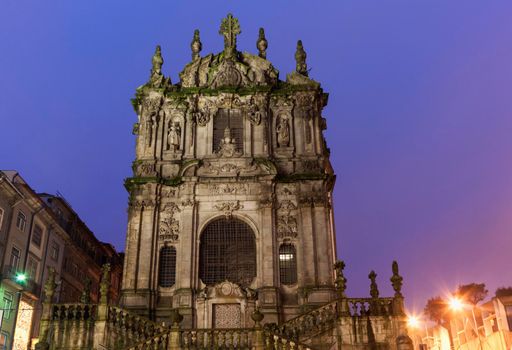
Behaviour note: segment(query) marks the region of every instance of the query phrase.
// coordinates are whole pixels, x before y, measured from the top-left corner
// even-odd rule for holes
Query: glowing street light
[[[462,310],[464,308],[464,304],[461,299],[460,299],[456,297],[453,297],[449,299],[448,303],[450,307],[452,310],[457,312]]]
[[[465,305],[461,299],[456,297],[453,297],[449,299],[448,303],[450,307],[454,312],[458,312],[463,310],[465,306]],[[474,304],[471,308],[472,316],[474,325],[474,329],[478,339],[480,349],[483,349],[483,347],[478,329],[478,325],[476,319],[474,309],[475,309],[475,305]]]
[[[15,276],[15,278],[16,282],[20,283],[24,283],[27,279],[27,277],[25,273],[17,273]]]
[[[418,317],[413,315],[409,315],[407,319],[407,324],[409,328],[414,329],[419,329],[420,327],[420,321]]]

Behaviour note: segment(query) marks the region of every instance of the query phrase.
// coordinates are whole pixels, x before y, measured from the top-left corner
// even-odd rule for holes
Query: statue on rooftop
[[[297,43],[297,47],[295,55],[296,63],[296,72],[305,76],[308,76],[308,73],[306,61],[307,55],[303,47],[302,41],[300,39]]]

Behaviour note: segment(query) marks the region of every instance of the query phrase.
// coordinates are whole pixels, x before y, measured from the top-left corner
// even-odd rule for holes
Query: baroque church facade
[[[139,119],[134,128],[136,139],[136,158],[133,164],[134,176],[125,182],[130,195],[125,265],[122,292],[122,306],[159,321],[165,321],[175,307],[184,317],[183,325],[196,327],[244,327],[251,323],[250,316],[257,306],[269,322],[283,322],[314,306],[331,301],[335,296],[333,267],[336,251],[332,207],[332,192],[335,178],[329,159],[329,152],[323,134],[327,124],[321,113],[328,96],[315,81],[308,77],[305,52],[299,40],[295,56],[297,69],[281,82],[278,72],[266,58],[267,41],[262,28],[256,43],[258,55],[239,52],[236,43],[240,28],[238,21],[230,15],[222,21],[220,32],[224,38],[224,50],[218,54],[200,55],[202,44],[197,30],[191,43],[192,60],[180,74],[180,82],[174,86],[162,73],[163,58],[159,46],[153,57],[150,81],[138,89],[134,104]]]
[[[56,288],[55,273],[50,273],[46,282],[39,337],[36,349],[150,349],[155,350],[216,349],[287,350],[331,349],[360,350],[412,350],[412,343],[407,334],[402,282],[397,263],[393,261],[390,281],[394,291],[394,297],[380,297],[375,271],[369,274],[370,297],[354,298],[346,296],[347,280],[344,276],[345,263],[337,260],[332,204],[332,192],[335,180],[323,132],[327,124],[322,115],[328,96],[308,74],[305,51],[300,40],[295,53],[296,69],[281,81],[277,71],[266,58],[267,41],[262,28],[256,41],[257,55],[237,51],[236,39],[241,30],[237,19],[230,14],[221,22],[220,33],[224,39],[224,49],[221,53],[202,56],[199,32],[195,32],[191,43],[192,61],[180,72],[180,81],[174,85],[162,72],[163,59],[160,47],[154,52],[149,82],[138,88],[133,102],[138,118],[133,129],[136,139],[136,155],[133,165],[133,176],[124,181],[129,194],[128,223],[120,305],[109,300],[110,266],[103,266],[99,303],[53,304]]]

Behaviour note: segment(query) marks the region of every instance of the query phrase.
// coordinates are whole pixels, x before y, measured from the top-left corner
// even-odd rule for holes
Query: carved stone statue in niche
[[[168,127],[167,144],[167,149],[170,150],[175,151],[179,150],[181,137],[181,129],[179,123],[175,122],[170,122],[169,129]]]
[[[289,127],[288,118],[281,116],[280,115],[276,126],[277,138],[277,142],[279,147],[287,147],[289,146],[290,138],[290,131]]]
[[[242,153],[236,150],[236,146],[235,139],[231,137],[231,132],[229,127],[226,127],[224,131],[224,137],[221,139],[220,143],[220,147],[217,153],[220,156],[227,157],[240,156],[241,154]]]
[[[147,118],[146,127],[146,145],[147,147],[151,147],[153,143],[153,135],[154,135],[157,123],[157,116],[154,112]]]

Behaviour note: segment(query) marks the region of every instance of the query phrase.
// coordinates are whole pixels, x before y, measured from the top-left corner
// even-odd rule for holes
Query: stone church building
[[[202,44],[197,29],[191,43],[191,62],[184,67],[175,85],[162,72],[163,58],[159,45],[153,56],[149,81],[137,89],[133,104],[138,117],[133,129],[137,144],[132,175],[125,183],[129,196],[126,250],[120,306],[111,306],[104,297],[97,306],[83,305],[74,307],[46,304],[41,344],[59,344],[58,348],[70,348],[61,321],[78,318],[80,322],[94,318],[94,330],[80,330],[82,348],[132,349],[203,348],[323,348],[366,349],[411,349],[404,322],[403,298],[400,292],[402,281],[394,262],[391,281],[396,295],[390,298],[380,298],[374,272],[370,274],[370,298],[347,298],[343,262],[337,262],[332,200],[335,178],[323,132],[327,123],[321,112],[328,102],[328,94],[309,76],[303,44],[298,40],[295,56],[296,69],[281,81],[278,70],[266,59],[267,42],[263,28],[256,37],[257,54],[239,52],[236,37],[242,32],[238,20],[229,14],[221,23],[219,32],[224,40],[224,50],[217,54],[201,54]],[[46,288],[52,292],[51,280]]]

